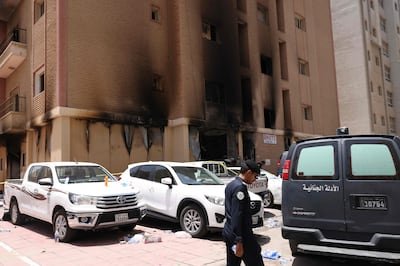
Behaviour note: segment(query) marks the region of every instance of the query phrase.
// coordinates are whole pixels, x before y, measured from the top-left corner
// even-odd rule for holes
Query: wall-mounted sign
[[[277,139],[276,135],[267,134],[263,134],[263,140],[264,144],[277,144]]]

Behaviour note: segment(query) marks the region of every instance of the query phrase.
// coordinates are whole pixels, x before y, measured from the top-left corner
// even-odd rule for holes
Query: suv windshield
[[[204,168],[196,167],[178,166],[174,166],[176,167],[172,167],[178,176],[182,183],[189,185],[222,185],[224,184],[216,175]]]
[[[96,182],[104,182],[106,176],[108,177],[108,181],[112,182],[116,180],[112,175],[99,166],[56,166],[56,171],[59,182],[65,184],[77,183]]]

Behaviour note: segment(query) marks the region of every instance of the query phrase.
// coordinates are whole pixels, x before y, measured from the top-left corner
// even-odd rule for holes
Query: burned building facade
[[[56,161],[92,161],[102,164],[113,172],[121,172],[129,163],[148,160],[188,161],[202,159],[250,158],[267,161],[265,168],[274,171],[280,154],[295,139],[318,135],[334,134],[339,124],[329,1],[307,0],[148,0],[141,1],[127,0],[110,1],[106,0],[7,0],[0,3],[0,40],[2,44],[0,58],[0,88],[1,120],[0,143],[1,179],[19,176],[30,162],[47,160]]]

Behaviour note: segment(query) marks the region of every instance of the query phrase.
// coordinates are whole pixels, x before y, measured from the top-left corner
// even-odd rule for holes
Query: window
[[[302,148],[299,153],[298,158],[297,166],[295,166],[295,172],[294,179],[312,180],[315,179],[337,179],[335,172],[335,147],[331,144],[329,145],[316,146],[306,147]]]
[[[303,109],[304,119],[307,120],[313,120],[312,109],[312,107],[310,106],[304,106]]]
[[[34,20],[35,24],[44,14],[45,12],[45,5],[44,0],[36,0],[34,3]]]
[[[3,158],[1,158],[0,161],[0,171],[3,171]]]
[[[267,75],[272,76],[273,72],[272,63],[272,59],[269,57],[262,55],[260,57],[261,71],[262,73]]]
[[[133,177],[135,177],[143,179],[150,181],[154,181],[151,179],[151,175],[154,170],[156,166],[154,165],[145,165],[135,168],[131,169],[130,171],[130,175]]]
[[[258,4],[257,7],[257,15],[258,21],[267,25],[269,25],[269,22],[268,9],[264,6],[260,4]]]
[[[386,19],[385,19],[381,17],[380,20],[380,27],[383,32],[386,32]]]
[[[370,61],[370,51],[368,49],[367,54],[368,61]]]
[[[373,92],[374,91],[373,87],[373,83],[374,82],[370,81],[370,91]]]
[[[44,166],[34,166],[30,169],[28,177],[28,181],[36,183],[38,183],[38,180],[42,178],[52,178],[51,168]]]
[[[300,29],[301,30],[306,31],[306,24],[305,19],[304,17],[297,14],[295,16],[295,24],[296,28]]]
[[[376,124],[376,115],[377,114],[373,113],[373,123]]]
[[[389,91],[387,91],[387,104],[389,107],[393,107],[393,93]]]
[[[388,57],[389,55],[389,46],[387,42],[382,41],[382,52],[384,56]]]
[[[350,179],[396,179],[396,169],[392,154],[389,148],[386,144],[381,143],[377,144],[352,144],[348,150],[350,157]]]
[[[393,117],[389,117],[389,129],[391,133],[395,133],[396,131],[395,118]]]
[[[376,55],[375,58],[375,62],[378,67],[380,63],[379,64],[379,59]]]
[[[278,30],[282,32],[285,32],[284,8],[284,0],[276,0],[276,8],[277,20]]]
[[[398,6],[396,2],[395,1],[394,5],[396,12],[398,10]]]
[[[364,20],[364,27],[367,32],[368,29],[368,24],[367,20]]]
[[[156,91],[163,91],[162,76],[159,75],[154,73],[153,76],[152,85],[152,89]]]
[[[213,41],[217,41],[217,31],[216,26],[206,22],[203,22],[202,25],[202,37],[208,40]]]
[[[400,34],[400,27],[398,25],[396,28],[398,34]]]
[[[380,86],[378,86],[378,93],[381,97],[382,93],[382,87]]]
[[[152,5],[151,8],[151,19],[156,22],[160,22],[161,21],[160,8],[156,6]]]
[[[239,10],[243,12],[246,12],[246,1],[248,0],[236,0],[237,8]]]
[[[41,69],[35,73],[35,77],[34,92],[34,96],[39,94],[45,90],[45,75],[44,68]]]
[[[388,66],[384,66],[384,76],[386,81],[391,81],[391,76],[390,71],[391,71],[389,67]]]
[[[370,2],[370,8],[373,9],[374,9],[374,4],[373,0],[368,1]]]
[[[305,61],[301,59],[298,59],[298,63],[299,73],[303,75],[307,75],[308,77],[309,73],[309,66],[308,62]]]
[[[170,177],[173,181],[173,178],[169,170],[162,166],[156,166],[155,169],[154,177],[154,181],[158,183],[161,183],[161,179],[164,178]]]
[[[385,117],[383,116],[381,116],[381,125],[384,126],[385,126]]]
[[[377,37],[377,35],[376,28],[373,27],[372,31],[372,35],[375,37]]]
[[[384,8],[384,5],[383,0],[379,0],[379,3],[382,8]]]
[[[276,115],[274,110],[268,109],[264,109],[264,124],[265,128],[275,128],[275,123]]]
[[[224,89],[222,84],[217,82],[206,81],[205,83],[205,87],[206,101],[211,103],[220,104],[225,104],[225,96]]]

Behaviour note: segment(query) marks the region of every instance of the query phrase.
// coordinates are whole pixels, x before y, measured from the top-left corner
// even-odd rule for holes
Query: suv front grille
[[[250,201],[250,211],[251,215],[255,215],[256,214],[260,211],[261,205],[261,201]]]
[[[135,194],[131,194],[127,195],[109,196],[107,196],[98,198],[97,201],[96,207],[102,209],[120,208],[125,207],[132,207],[137,205],[137,198]]]

